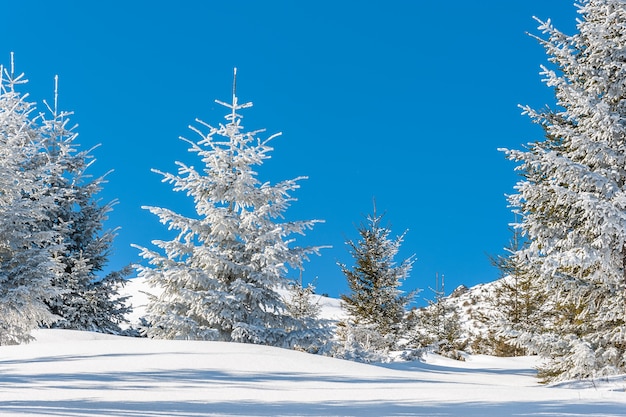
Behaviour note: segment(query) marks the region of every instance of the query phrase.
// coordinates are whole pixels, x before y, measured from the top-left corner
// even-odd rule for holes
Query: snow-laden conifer
[[[441,276],[441,286],[439,286],[439,278],[437,274],[437,283],[434,289],[430,288],[434,294],[434,300],[428,300],[428,306],[423,308],[411,311],[407,319],[409,329],[406,336],[408,340],[407,347],[415,352],[422,350],[428,350],[447,357],[458,360],[464,360],[461,352],[467,347],[468,339],[463,333],[460,322],[459,307],[453,298],[446,298],[445,294],[444,275]]]
[[[321,306],[318,301],[315,300],[315,286],[309,283],[307,286],[304,286],[301,281],[292,281],[288,287],[288,295],[286,298],[286,306],[291,316],[298,318],[311,317],[316,319],[319,315],[321,310]]]
[[[54,327],[110,333],[121,333],[119,324],[125,321],[124,315],[130,311],[123,298],[117,292],[125,282],[125,278],[130,272],[130,267],[100,277],[107,263],[115,235],[111,230],[102,230],[113,203],[101,205],[96,196],[100,192],[105,181],[103,177],[91,178],[87,171],[94,160],[89,151],[80,151],[76,142],[77,134],[74,126],[69,125],[71,113],[58,111],[56,86],[54,106],[48,106],[49,117],[42,113],[40,145],[44,152],[42,166],[48,166],[45,179],[47,192],[56,202],[49,213],[49,220],[41,226],[55,231],[61,236],[60,247],[51,254],[63,266],[53,280],[53,284],[59,291],[59,295],[46,300],[51,310],[59,318],[53,323]]]
[[[239,111],[251,107],[251,103],[240,104],[233,88],[232,103],[216,102],[230,110],[225,123],[214,127],[198,120],[198,126],[190,128],[201,138],[197,142],[186,140],[203,165],[200,169],[178,162],[178,174],[162,173],[164,182],[171,183],[175,191],[185,193],[194,200],[196,215],[193,219],[165,208],[148,207],[169,229],[177,232],[177,236],[171,241],[152,241],[158,250],[140,248],[142,256],[149,261],[149,266],[139,266],[139,275],[146,278],[150,284],[162,290],[160,296],[152,298],[147,308],[150,326],[147,330],[149,337],[233,341],[291,347],[300,346],[304,322],[290,315],[278,290],[288,284],[288,268],[301,269],[309,254],[318,252],[319,247],[293,247],[293,234],[302,234],[318,221],[283,221],[283,214],[294,199],[291,195],[299,186],[302,177],[273,184],[259,181],[255,168],[270,158],[270,142],[277,134],[263,140],[257,136],[264,131],[244,131]]]
[[[294,348],[307,351],[313,353],[325,353],[332,349],[332,342],[330,342],[332,335],[331,325],[329,321],[320,318],[321,307],[320,302],[320,296],[315,295],[315,286],[310,283],[306,286],[304,286],[301,279],[298,281],[292,281],[288,287],[288,291],[285,301],[286,308],[289,315],[297,320],[298,326],[290,330],[294,332],[294,339],[299,340],[298,345],[293,346]]]
[[[340,296],[349,315],[348,323],[339,323],[339,337],[343,340],[345,355],[357,357],[369,351],[383,351],[393,347],[402,328],[402,322],[408,305],[413,299],[415,292],[404,293],[399,286],[407,279],[413,264],[413,256],[397,264],[395,258],[403,241],[404,234],[392,239],[390,228],[382,225],[383,215],[379,215],[374,211],[373,215],[366,216],[367,223],[362,223],[358,229],[360,240],[347,242],[355,263],[353,267],[340,263],[339,265],[347,280],[351,293]]]
[[[42,323],[49,323],[54,319],[44,301],[57,293],[51,283],[54,276],[59,272],[60,264],[51,256],[51,252],[62,248],[58,232],[39,226],[49,220],[49,214],[54,207],[54,197],[47,193],[44,181],[47,165],[43,166],[38,162],[42,156],[39,146],[40,132],[35,120],[34,105],[26,101],[27,95],[19,92],[15,87],[26,82],[22,75],[14,76],[13,62],[10,69],[0,66],[0,344],[22,343],[31,339],[30,331]]]
[[[549,327],[538,334],[528,333],[521,336],[529,348],[549,359],[541,374],[548,380],[582,378],[626,372],[625,289],[626,269],[626,79],[626,4],[623,0],[586,0],[581,3],[578,33],[570,36],[558,31],[549,20],[541,23],[540,30],[547,35],[545,39],[538,38],[547,51],[551,65],[543,68],[546,84],[555,90],[558,108],[538,111],[526,106],[524,112],[545,129],[545,140],[532,143],[523,151],[505,150],[509,158],[520,163],[519,170],[524,178],[516,186],[517,194],[510,197],[511,204],[523,217],[518,227],[522,228],[530,244],[514,256],[525,259],[543,285],[542,291],[549,293],[553,303],[555,316]]]
[[[501,277],[494,285],[493,295],[487,301],[494,307],[497,314],[491,314],[484,319],[489,325],[491,334],[488,343],[496,356],[518,356],[527,354],[527,350],[519,336],[530,333],[537,333],[551,321],[553,317],[554,306],[545,290],[545,286],[529,258],[523,249],[526,243],[522,237],[520,229],[513,229],[511,242],[504,255],[493,258],[492,263],[501,271]]]

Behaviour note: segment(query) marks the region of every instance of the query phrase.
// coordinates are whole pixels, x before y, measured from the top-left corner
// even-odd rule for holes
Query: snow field
[[[626,412],[626,383],[623,378],[607,384],[598,381],[595,386],[562,385],[558,388],[538,385],[533,372],[534,358],[494,358],[486,356],[469,356],[464,363],[428,354],[423,362],[395,363],[381,366],[357,363],[265,346],[219,342],[173,341],[119,337],[65,330],[38,330],[33,333],[37,341],[27,345],[0,347],[0,415],[9,417],[40,416],[159,416],[181,417],[214,416],[492,416],[623,416]]]
[[[468,355],[464,363],[429,353],[420,361],[370,365],[265,346],[218,342],[178,341],[123,337],[68,330],[35,330],[36,341],[26,345],[0,347],[0,417],[48,416],[85,417],[315,416],[437,416],[498,417],[507,416],[592,416],[613,417],[626,415],[626,378],[614,378],[609,381],[573,382],[551,387],[539,385],[535,376],[536,357],[502,358]],[[141,279],[132,279],[123,291],[129,294],[135,311],[130,321],[135,322],[142,316],[149,289]],[[320,297],[323,317],[337,319],[343,314],[338,300]]]

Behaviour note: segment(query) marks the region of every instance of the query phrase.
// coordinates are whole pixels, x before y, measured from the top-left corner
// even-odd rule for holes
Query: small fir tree
[[[313,353],[325,352],[332,349],[330,340],[332,336],[332,332],[329,320],[320,319],[321,308],[320,301],[320,297],[315,295],[315,286],[310,283],[304,286],[303,287],[302,278],[291,282],[288,287],[288,291],[285,301],[286,308],[289,315],[299,321],[299,326],[291,330],[301,334],[296,338],[301,341],[293,348]]]
[[[492,262],[500,271],[501,277],[495,285],[495,290],[489,302],[500,314],[487,318],[492,332],[492,341],[494,345],[494,353],[498,356],[519,356],[528,354],[526,338],[528,334],[538,332],[551,320],[552,312],[552,307],[540,278],[534,272],[535,270],[523,251],[524,242],[519,229],[512,229],[512,239],[505,255],[493,258]]]
[[[458,307],[455,300],[446,298],[445,293],[444,277],[442,274],[440,289],[437,275],[437,285],[432,290],[435,296],[433,300],[428,300],[428,306],[411,312],[408,320],[410,329],[407,333],[409,340],[408,346],[413,349],[426,349],[447,357],[459,360],[464,360],[461,351],[466,348],[467,340],[463,340]]]
[[[319,299],[314,301],[315,293],[315,286],[310,283],[304,286],[302,282],[302,278],[289,282],[288,289],[288,295],[286,298],[286,303],[287,309],[291,316],[297,318],[303,318],[307,317],[318,318],[321,311],[321,306],[319,303]]]
[[[398,264],[394,260],[399,250],[405,234],[401,235],[394,239],[390,239],[391,229],[380,224],[384,216],[375,214],[367,216],[367,224],[361,224],[358,230],[360,241],[347,241],[356,264],[351,268],[344,264],[338,264],[346,277],[351,293],[340,296],[349,315],[349,322],[340,324],[339,331],[340,339],[344,341],[345,350],[355,349],[364,351],[375,350],[387,350],[393,347],[402,328],[402,323],[408,305],[413,299],[416,292],[405,293],[399,288],[408,277],[413,263],[413,256]]]
[[[241,123],[242,117],[238,111],[251,107],[252,103],[240,104],[233,88],[232,104],[216,101],[230,110],[226,117],[227,123],[214,127],[199,121],[201,128],[191,127],[200,137],[200,142],[188,141],[191,152],[196,153],[205,165],[201,171],[179,162],[178,175],[162,173],[164,182],[172,183],[175,191],[182,191],[194,199],[197,218],[190,218],[164,208],[145,207],[171,229],[178,231],[178,236],[170,241],[152,241],[162,252],[141,248],[142,256],[149,261],[150,266],[139,266],[139,275],[146,278],[150,284],[162,290],[161,296],[152,298],[147,308],[149,327],[146,332],[150,337],[232,341],[291,347],[302,346],[306,321],[291,316],[278,290],[288,284],[287,268],[301,269],[309,254],[318,253],[319,247],[291,247],[293,233],[302,234],[319,221],[278,221],[293,200],[291,193],[296,190],[302,177],[274,184],[260,182],[254,169],[270,158],[270,141],[278,135],[262,140],[256,136],[263,131],[245,132]]]

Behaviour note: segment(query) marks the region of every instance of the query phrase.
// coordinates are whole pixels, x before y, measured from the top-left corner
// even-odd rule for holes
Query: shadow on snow
[[[623,404],[600,403],[575,405],[559,402],[457,403],[411,403],[379,402],[328,402],[324,403],[284,402],[253,402],[247,401],[203,403],[199,401],[189,402],[116,402],[79,400],[57,401],[0,401],[0,411],[16,414],[73,417],[103,417],[165,417],[236,416],[380,416],[457,416],[474,417],[497,416],[533,416],[574,417],[592,416],[615,417],[624,415]]]

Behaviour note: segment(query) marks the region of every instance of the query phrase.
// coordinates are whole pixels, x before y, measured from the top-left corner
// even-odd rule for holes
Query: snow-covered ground
[[[626,416],[626,379],[617,377],[609,381],[561,384],[557,387],[540,386],[534,376],[534,358],[496,358],[485,356],[469,356],[464,363],[432,355],[419,362],[369,365],[263,346],[195,341],[169,341],[119,337],[64,330],[36,330],[36,342],[20,346],[0,346],[0,417],[49,416],[77,417],[81,416],[182,417],[217,416],[474,416]],[[324,304],[334,305],[331,299]]]

